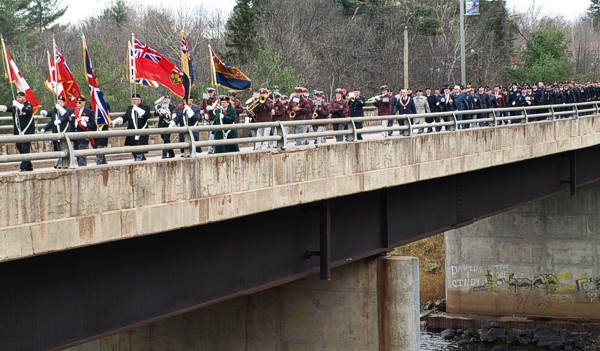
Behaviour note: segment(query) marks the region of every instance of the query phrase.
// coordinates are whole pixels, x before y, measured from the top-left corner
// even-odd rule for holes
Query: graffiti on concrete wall
[[[534,291],[545,293],[549,303],[574,303],[577,299],[591,303],[600,303],[600,277],[594,277],[580,276],[576,278],[571,272],[549,272],[532,275],[512,270],[510,266],[505,264],[487,266],[475,265],[451,265],[449,275],[449,289],[478,292],[511,294],[525,298],[528,293]]]

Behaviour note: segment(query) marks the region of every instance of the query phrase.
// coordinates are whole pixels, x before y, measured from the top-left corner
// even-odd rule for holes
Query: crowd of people
[[[423,90],[399,89],[396,94],[386,85],[381,86],[379,94],[366,100],[359,87],[349,91],[342,88],[335,89],[335,96],[328,101],[323,91],[313,90],[311,97],[307,88],[297,86],[289,96],[281,93],[278,86],[274,86],[272,91],[262,88],[243,104],[236,96],[236,91],[229,91],[226,96],[217,96],[215,88],[208,88],[200,104],[196,104],[194,95],[175,106],[169,96],[164,96],[155,102],[154,113],[148,105],[142,104],[141,94],[133,94],[131,102],[124,114],[111,122],[114,127],[127,123],[127,129],[148,129],[148,121],[153,115],[158,117],[158,128],[196,126],[200,124],[223,125],[280,121],[322,120],[331,119],[335,130],[348,130],[348,123],[335,123],[336,118],[365,116],[364,108],[368,102],[372,102],[379,116],[408,115],[406,118],[384,120],[381,125],[387,129],[382,132],[383,137],[391,136],[396,129],[403,135],[409,134],[407,118],[416,133],[438,132],[442,130],[439,122],[451,120],[452,116],[426,115],[442,112],[452,112],[458,121],[472,120],[461,124],[457,128],[470,128],[488,125],[489,112],[468,112],[493,108],[538,106],[542,107],[530,113],[530,120],[545,119],[543,106],[597,101],[600,99],[600,83],[581,83],[545,84],[540,82],[536,84],[514,84],[507,88],[497,85],[493,87],[485,86],[475,89],[470,83],[463,86],[445,85],[439,89],[427,88]],[[64,98],[59,98],[56,104],[49,112],[42,110],[40,115],[51,117],[51,121],[40,128],[39,132],[83,132],[101,130],[108,130],[108,126],[96,124],[92,111],[86,107],[85,98],[81,97],[76,100],[76,108],[68,107]],[[11,106],[0,105],[0,112],[12,112],[15,135],[35,134],[35,129],[32,104],[27,101],[24,93],[18,92]],[[108,147],[108,138],[76,139],[73,146],[77,150],[87,149],[90,143],[94,148]],[[238,138],[237,129],[209,132],[209,139],[221,140]],[[148,135],[126,136],[125,145],[132,146],[148,145]],[[233,144],[209,147],[207,153],[222,153],[239,151],[239,145]],[[523,117],[519,111],[504,112],[503,123],[522,123]],[[265,137],[273,134],[271,127],[258,127],[251,130],[251,137]],[[309,131],[309,126],[304,124],[294,124],[290,133],[303,135]],[[30,153],[31,146],[30,142],[19,142],[16,147],[21,154]],[[269,142],[255,142],[254,150],[270,148],[276,146]],[[19,171],[32,171],[33,167],[30,161],[22,161]],[[145,161],[144,152],[133,152],[133,161]],[[168,149],[163,151],[162,158],[175,158],[175,150]],[[313,132],[325,132],[326,124],[313,125]],[[170,143],[172,133],[161,134],[164,144]],[[106,164],[105,155],[97,155],[96,164]],[[308,138],[297,138],[296,145],[308,145]],[[314,139],[315,144],[326,143],[326,137],[319,136]],[[86,157],[77,157],[78,166],[86,166]],[[199,132],[192,132],[194,141],[200,140]],[[60,150],[60,142],[54,142],[54,151]],[[336,135],[336,141],[344,141],[344,135]],[[363,129],[362,122],[356,122],[356,129]],[[394,120],[398,121],[400,128],[393,128]],[[185,133],[179,135],[180,142],[185,140]],[[239,120],[245,110],[246,114],[244,121]],[[54,168],[61,168],[60,158]],[[198,146],[195,153],[201,153],[202,149]],[[358,132],[357,136],[360,141],[363,137]]]

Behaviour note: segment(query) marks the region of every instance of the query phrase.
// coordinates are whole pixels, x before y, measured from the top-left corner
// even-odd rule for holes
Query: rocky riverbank
[[[447,329],[442,331],[441,335],[444,339],[455,341],[458,345],[470,350],[482,350],[501,351],[514,350],[514,347],[523,347],[524,350],[529,346],[534,346],[538,349],[559,350],[600,350],[600,328],[588,333],[573,333],[563,330],[558,331],[542,328],[521,330],[517,329],[507,329],[498,325],[492,324],[480,329],[472,328],[464,330],[462,329]]]

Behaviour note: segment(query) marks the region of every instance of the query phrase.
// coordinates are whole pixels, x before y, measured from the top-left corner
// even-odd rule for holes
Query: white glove
[[[85,116],[81,117],[81,119],[82,121],[87,123],[88,121],[89,123],[89,118],[90,117]]]
[[[190,106],[189,105],[185,105],[183,109],[185,110],[183,111],[187,111],[190,110]]]
[[[169,124],[169,128],[172,128],[176,126],[176,123],[173,121],[172,120]]]
[[[145,111],[137,106],[135,106],[133,107],[133,111],[135,111],[140,116],[144,115],[145,113]]]
[[[82,119],[80,122],[83,127],[87,127],[87,125],[86,121]]]
[[[515,106],[516,104],[515,100],[514,102],[513,100],[512,105]]]
[[[376,96],[375,99],[376,101],[380,101],[381,99],[381,97],[380,96]]]
[[[61,116],[65,114],[67,112],[65,108],[58,104],[56,104],[55,107]]]
[[[190,108],[188,107],[190,106],[186,106],[186,109],[183,110],[185,111],[188,118],[192,118],[194,116],[195,112]]]
[[[24,105],[19,103],[15,100],[14,99],[12,104],[14,108],[15,107],[21,110],[23,109]]]
[[[175,119],[177,115],[175,114],[177,113],[173,113],[171,116],[171,119]]]
[[[119,117],[117,118],[112,121],[113,127],[116,126],[122,125],[123,124],[123,120],[122,117]]]
[[[3,105],[0,105],[0,112],[6,112],[7,110],[7,106]]]
[[[46,117],[48,113],[47,112],[46,110],[41,110],[40,114],[42,117]]]
[[[61,124],[61,120],[60,119],[56,119],[54,122],[54,123],[55,126],[59,126]]]
[[[43,128],[42,128],[38,131],[41,133],[45,133],[47,131]]]
[[[271,115],[275,115],[276,111],[274,109],[272,110],[271,111]]]
[[[206,107],[207,111],[211,111],[215,108],[211,105],[210,105]]]

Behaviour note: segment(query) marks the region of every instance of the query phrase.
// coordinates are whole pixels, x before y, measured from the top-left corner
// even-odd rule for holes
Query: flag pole
[[[132,71],[132,74],[135,74],[136,70],[135,59],[135,39],[134,34],[132,31],[131,38],[131,50],[133,50],[133,57],[130,58]],[[137,93],[136,84],[134,83],[136,77],[137,76],[133,75],[130,80],[130,90],[132,90],[132,95]]]
[[[15,100],[15,96],[13,84],[13,81],[10,68],[9,69],[9,64],[7,55],[7,51],[5,45],[4,40],[2,35],[0,35],[1,43],[2,43],[3,53],[4,58],[3,62],[6,75],[9,80],[9,82],[11,89],[13,100]]]
[[[55,66],[51,57],[49,51],[47,51],[48,69],[49,67],[50,82],[52,89],[51,94],[52,92],[54,104],[56,105],[57,101],[57,82],[55,81],[54,76],[52,73],[52,68],[55,67]]]
[[[210,44],[208,44],[208,46],[210,53],[209,58],[210,56],[212,75],[213,85],[215,88],[217,97],[219,97],[219,90],[216,77],[216,72],[214,64],[213,52],[212,48]]]
[[[192,87],[191,78],[186,72],[186,70],[189,74],[189,69],[184,61],[184,57],[185,53],[183,51],[183,43],[185,40],[185,34],[183,29],[182,29],[180,35],[181,33],[181,42],[180,46],[181,46],[180,50],[182,73],[183,71],[184,76],[187,76],[188,80],[188,91],[186,95],[185,92],[185,88],[184,86],[184,91],[185,97],[184,95],[185,104],[188,105],[191,94]],[[186,40],[186,44],[187,46],[187,42]]]

